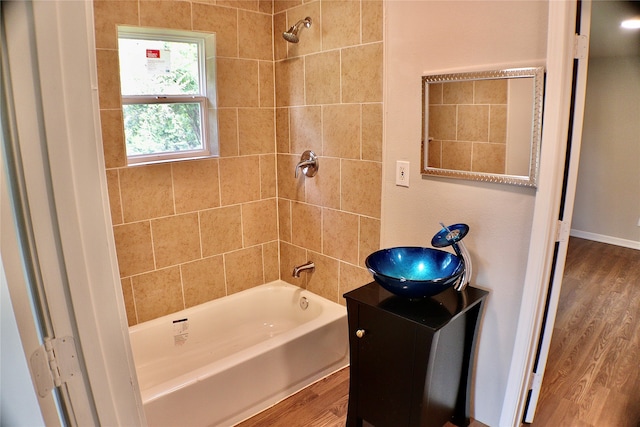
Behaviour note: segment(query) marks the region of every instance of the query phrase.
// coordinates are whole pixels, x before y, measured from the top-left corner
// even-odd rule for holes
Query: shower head
[[[283,38],[287,41],[291,43],[299,43],[299,33],[303,27],[309,28],[312,24],[312,20],[310,17],[306,17],[304,20],[300,20],[287,31],[283,33]]]

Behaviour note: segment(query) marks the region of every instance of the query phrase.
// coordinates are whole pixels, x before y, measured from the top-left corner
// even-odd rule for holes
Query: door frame
[[[532,371],[534,379],[531,389],[531,393],[524,409],[524,421],[528,423],[533,422],[548,358],[560,296],[569,242],[569,232],[571,228],[577,185],[586,99],[588,64],[588,51],[591,22],[591,0],[580,0],[576,18],[576,32],[580,38],[576,40],[576,50],[574,62],[574,68],[573,91],[568,142],[565,159],[565,173],[558,220],[560,228],[557,239],[552,267],[552,275],[548,286],[546,307],[538,343],[538,348]]]
[[[26,37],[31,38],[33,63],[24,68],[21,60],[11,63],[13,83],[18,82],[13,98],[24,125],[21,130],[37,128],[44,150],[44,163],[24,164],[25,179],[50,188],[48,196],[26,193],[36,234],[58,234],[59,242],[39,247],[40,267],[51,270],[60,268],[65,279],[58,283],[51,279],[45,285],[55,335],[66,334],[73,330],[78,355],[84,362],[83,370],[84,384],[89,392],[72,391],[73,410],[86,419],[95,417],[100,425],[142,425],[146,424],[128,333],[128,326],[123,296],[121,290],[109,207],[100,129],[93,19],[93,3],[89,1],[33,1],[26,4],[15,2],[3,5],[3,11],[9,8],[19,11],[19,16],[33,24]],[[18,275],[22,274],[19,261],[7,275],[12,302],[16,311],[23,309],[24,305],[17,307],[13,287],[20,287]],[[17,141],[25,146],[25,158],[30,163],[33,152],[27,148],[31,138],[20,139],[21,128],[17,130]],[[23,110],[26,98],[20,87],[30,93],[37,110]],[[35,351],[32,339],[23,345],[27,358]],[[30,114],[39,114],[41,120],[29,126]],[[5,261],[5,250],[15,258],[17,254],[5,245],[2,254]],[[34,325],[19,325],[20,332],[32,329]],[[3,225],[10,228],[15,225],[3,217]],[[19,322],[30,316],[17,316]],[[44,281],[56,275],[51,274]]]
[[[588,36],[589,26],[585,25],[584,18],[590,19],[591,0],[549,1],[549,24],[547,50],[547,71],[544,122],[540,167],[540,179],[535,203],[528,262],[514,349],[500,425],[505,426],[518,426],[522,424],[529,399],[530,390],[541,382],[556,314],[568,242],[558,242],[560,235],[566,232],[568,238],[575,196],[586,88],[586,67],[588,57],[577,61],[577,73],[574,78],[574,63],[577,46],[576,23],[579,19],[583,27],[580,34]],[[538,346],[542,347],[540,361],[538,355]],[[537,375],[532,375],[537,368]],[[575,99],[573,92],[575,83]]]

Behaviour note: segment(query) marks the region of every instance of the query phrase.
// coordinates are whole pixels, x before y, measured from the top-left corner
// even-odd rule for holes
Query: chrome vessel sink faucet
[[[449,226],[445,226],[441,221],[442,230],[435,235],[431,242],[434,247],[440,248],[448,246],[451,246],[458,257],[462,258],[464,265],[464,271],[459,282],[454,287],[457,291],[461,291],[465,289],[471,279],[472,269],[471,257],[467,249],[462,240],[465,237],[469,230],[468,224],[456,224]]]

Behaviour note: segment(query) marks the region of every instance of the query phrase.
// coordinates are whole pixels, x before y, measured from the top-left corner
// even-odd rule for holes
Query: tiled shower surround
[[[129,322],[132,325],[280,278],[340,303],[342,293],[371,280],[363,264],[367,255],[379,247],[381,198],[383,21],[381,1],[193,1],[94,1],[101,124],[111,209],[118,261]],[[217,71],[220,156],[215,158],[126,167],[119,80],[116,29],[117,24],[213,32],[217,33]],[[294,177],[294,169],[301,153],[310,148],[319,156],[320,171],[314,178]],[[280,34],[306,15],[312,17],[313,25],[301,32],[299,44],[286,43]],[[293,279],[292,268],[309,260],[316,262],[315,272]]]

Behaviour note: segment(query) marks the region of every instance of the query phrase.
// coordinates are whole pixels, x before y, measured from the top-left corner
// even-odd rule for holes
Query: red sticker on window
[[[146,49],[146,57],[149,58],[160,58],[160,50],[158,49]]]

